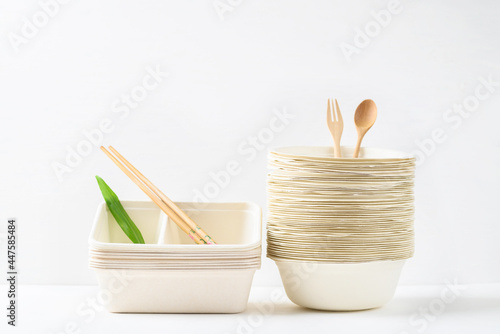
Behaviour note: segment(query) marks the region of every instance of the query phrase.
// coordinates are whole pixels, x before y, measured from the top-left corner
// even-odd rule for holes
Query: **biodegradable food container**
[[[352,158],[354,147],[342,147],[342,158],[335,158],[332,147],[316,147],[296,146],[277,148],[269,152],[267,242],[267,256],[275,261],[279,269],[287,295],[295,304],[314,309],[340,311],[360,310],[379,307],[387,303],[393,296],[405,261],[414,255],[414,193],[415,157],[404,152],[373,148],[362,148],[359,158]]]
[[[218,245],[196,245],[151,201],[121,201],[124,207],[143,234],[146,244],[134,244],[127,238],[114,219],[104,203],[99,206],[90,237],[90,254],[89,265],[96,272],[102,296],[106,296],[106,307],[111,312],[150,313],[237,313],[245,310],[254,274],[261,264],[261,209],[254,203],[177,203],[189,216],[215,239]]]

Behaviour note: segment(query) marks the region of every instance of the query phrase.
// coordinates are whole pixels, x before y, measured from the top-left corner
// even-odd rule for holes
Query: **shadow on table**
[[[439,297],[421,296],[400,296],[381,307],[372,309],[356,311],[326,311],[310,309],[296,305],[289,301],[277,303],[263,302],[255,302],[249,303],[246,311],[241,314],[288,315],[293,315],[317,313],[324,313],[341,314],[345,315],[363,313],[368,317],[373,316],[382,317],[386,316],[391,317],[397,316],[406,317],[422,310],[431,308],[433,304],[444,305],[445,308],[443,313],[451,312],[458,314],[470,315],[475,312],[480,313],[487,311],[498,311],[500,315],[500,298],[497,296],[468,296],[458,297],[455,301],[448,303],[440,301]]]

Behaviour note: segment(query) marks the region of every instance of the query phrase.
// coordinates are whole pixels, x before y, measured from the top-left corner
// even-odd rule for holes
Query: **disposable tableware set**
[[[408,154],[384,149],[361,148],[362,139],[375,122],[378,109],[372,100],[364,100],[357,109],[354,117],[359,139],[355,147],[340,146],[344,124],[338,103],[328,100],[327,124],[334,141],[333,147],[284,147],[269,151],[267,242],[267,256],[277,263],[288,297],[298,305],[320,310],[359,310],[382,306],[392,298],[404,263],[413,255],[414,177],[415,159]],[[150,197],[152,201],[121,201],[122,211],[108,200],[99,206],[90,238],[90,267],[96,271],[100,287],[104,290],[115,281],[117,272],[125,272],[130,281],[126,288],[114,296],[107,308],[112,312],[202,313],[234,313],[243,311],[246,307],[254,273],[261,265],[261,210],[254,203],[174,203],[111,146],[105,153],[126,175]],[[130,235],[136,229],[142,233],[141,243],[132,243]],[[133,221],[132,226],[123,225],[123,221]]]

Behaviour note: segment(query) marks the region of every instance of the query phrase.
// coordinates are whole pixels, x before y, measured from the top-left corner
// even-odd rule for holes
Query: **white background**
[[[210,173],[222,170],[230,159],[241,163],[241,172],[212,200],[221,201],[255,201],[265,209],[266,152],[268,147],[295,145],[331,145],[331,138],[324,121],[327,97],[338,97],[345,122],[343,144],[353,144],[356,137],[352,119],[357,104],[367,97],[375,100],[380,111],[377,123],[365,139],[365,145],[411,151],[419,150],[419,142],[427,141],[438,127],[446,137],[421,163],[417,171],[416,254],[403,271],[402,284],[441,284],[449,278],[464,283],[500,282],[500,212],[500,137],[498,133],[500,97],[499,85],[459,124],[445,121],[446,112],[456,104],[474,100],[475,90],[482,78],[500,82],[499,4],[494,1],[400,1],[400,13],[392,15],[387,25],[371,35],[370,42],[348,61],[340,49],[343,42],[353,45],[357,29],[373,26],[372,12],[387,9],[388,1],[233,1],[232,10],[219,15],[211,0],[186,1],[74,0],[62,6],[50,21],[16,50],[8,39],[21,34],[25,16],[30,21],[42,9],[37,1],[0,1],[0,165],[0,209],[2,221],[14,215],[19,221],[20,283],[53,284],[95,284],[94,274],[87,268],[87,239],[97,206],[102,199],[93,175],[101,175],[122,199],[147,199],[96,147],[60,182],[53,169],[54,162],[65,163],[68,147],[75,149],[85,138],[83,132],[97,128],[103,119],[110,118],[114,130],[104,135],[104,144],[116,147],[174,200],[192,201],[195,189],[202,189],[211,180]],[[125,117],[113,111],[112,104],[141,84],[149,66],[171,74]],[[270,125],[275,110],[285,110],[295,117],[251,159],[237,149]],[[265,258],[254,285],[279,285],[280,279],[273,262]]]

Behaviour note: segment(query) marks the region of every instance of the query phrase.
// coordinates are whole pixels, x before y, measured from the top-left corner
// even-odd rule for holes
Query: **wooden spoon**
[[[354,158],[358,158],[362,140],[367,132],[374,124],[376,120],[377,116],[377,107],[374,101],[370,99],[368,99],[361,102],[355,111],[355,115],[354,119],[356,127],[358,134],[358,139],[353,156]]]

